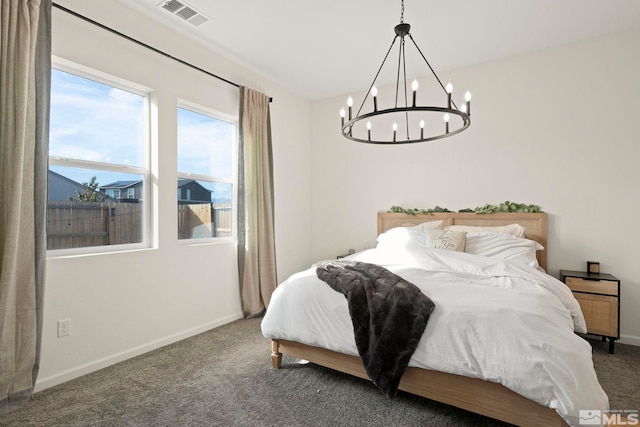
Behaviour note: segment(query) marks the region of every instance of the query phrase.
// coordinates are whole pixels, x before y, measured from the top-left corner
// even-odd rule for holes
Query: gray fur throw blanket
[[[316,276],[335,290],[345,295],[353,325],[356,344],[367,374],[380,391],[390,398],[395,397],[399,383],[420,340],[435,305],[431,299],[422,293],[418,287],[381,266],[355,261],[328,261],[316,265]]]

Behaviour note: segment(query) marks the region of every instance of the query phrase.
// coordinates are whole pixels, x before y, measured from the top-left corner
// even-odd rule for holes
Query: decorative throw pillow
[[[429,248],[441,249],[455,251],[464,251],[466,238],[466,233],[462,231],[446,230],[425,230],[426,239],[425,246]]]

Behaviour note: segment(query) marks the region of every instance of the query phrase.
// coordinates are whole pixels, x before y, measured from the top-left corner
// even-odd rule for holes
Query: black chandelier
[[[445,87],[410,34],[410,25],[404,22],[404,0],[401,0],[401,9],[400,24],[394,27],[395,36],[355,116],[352,115],[353,99],[349,96],[347,103],[347,112],[343,107],[340,112],[343,136],[354,141],[375,144],[403,144],[430,141],[445,138],[460,133],[470,126],[470,104],[471,94],[467,91],[465,95],[465,101],[458,107],[452,99],[453,85],[449,82]],[[411,105],[408,101],[407,75],[405,55],[405,37],[411,41],[446,95],[446,103],[443,107],[418,105],[416,100],[417,96],[418,82],[414,78],[411,88]],[[394,108],[378,109],[377,89],[375,83],[398,38],[400,38],[396,79],[395,103]],[[361,112],[370,94],[372,99],[372,112]],[[383,124],[374,127],[373,121],[381,122],[380,117],[386,117]],[[437,121],[428,120],[435,115],[439,117]]]

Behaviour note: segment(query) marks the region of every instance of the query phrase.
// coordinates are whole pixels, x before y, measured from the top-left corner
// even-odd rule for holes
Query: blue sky
[[[52,69],[52,82],[50,136],[50,156],[66,157],[82,160],[145,167],[144,139],[146,135],[145,122],[146,97],[60,71]],[[178,125],[178,168],[180,172],[227,178],[232,178],[232,147],[228,142],[233,136],[233,125],[196,112],[181,108],[177,111]],[[87,182],[95,175],[101,185],[120,180],[137,180],[142,178],[139,174],[118,173],[96,170],[51,166],[51,169],[79,183]],[[203,185],[214,192],[213,198],[230,198],[231,186],[198,181]]]
[[[145,97],[118,89],[53,69],[52,76],[50,143],[50,155],[109,163],[126,164],[133,166],[144,166],[143,142],[145,135],[144,123],[145,111]]]

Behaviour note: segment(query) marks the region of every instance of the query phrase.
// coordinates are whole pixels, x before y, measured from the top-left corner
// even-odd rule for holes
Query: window
[[[47,239],[47,249],[63,249],[94,248],[88,251],[105,250],[104,246],[125,245],[120,248],[143,247],[146,241],[146,200],[148,176],[147,156],[148,146],[148,95],[142,92],[91,74],[61,67],[66,69],[53,68],[51,76],[51,99]]]
[[[121,198],[120,194],[120,190],[108,189],[106,189],[106,194],[110,197],[115,199],[119,199]]]
[[[235,122],[231,119],[224,119],[221,115],[193,106],[183,106],[178,109],[178,235],[180,239],[224,238],[233,236],[233,208],[234,204],[235,172],[234,164],[236,141]]]

